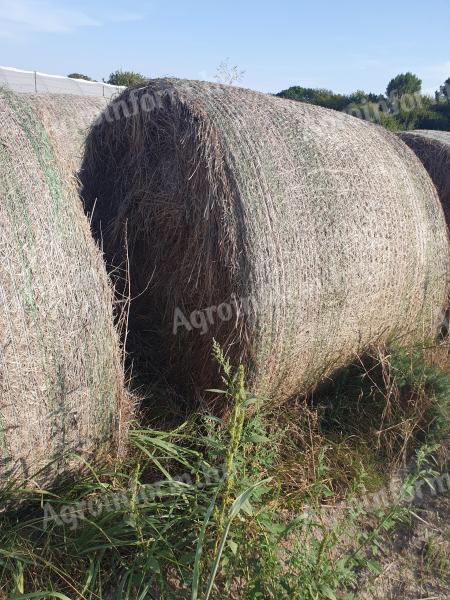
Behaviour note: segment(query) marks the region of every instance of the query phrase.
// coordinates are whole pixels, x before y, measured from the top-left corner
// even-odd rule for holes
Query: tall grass
[[[230,598],[254,600],[292,598],[300,600],[356,598],[358,574],[363,569],[378,573],[379,538],[409,516],[409,508],[402,501],[411,491],[416,480],[434,475],[428,459],[448,433],[448,403],[450,379],[446,371],[425,362],[419,353],[396,352],[371,364],[360,364],[342,372],[333,385],[314,397],[299,399],[276,413],[246,393],[243,368],[233,369],[217,346],[214,351],[223,374],[223,390],[215,390],[229,407],[222,418],[207,414],[195,415],[170,432],[149,428],[133,429],[129,434],[131,451],[125,462],[100,469],[87,467],[84,478],[66,485],[56,493],[39,492],[24,505],[0,515],[0,595],[5,598],[116,599],[124,600],[175,599],[204,600]],[[362,500],[385,482],[380,465],[396,467],[407,456],[416,456],[414,470],[405,478],[397,502],[375,507]]]

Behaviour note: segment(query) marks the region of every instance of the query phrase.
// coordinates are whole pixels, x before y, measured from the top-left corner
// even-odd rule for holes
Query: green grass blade
[[[213,511],[216,504],[217,498],[219,492],[219,488],[215,494],[207,510],[198,539],[194,563],[192,586],[192,600],[198,600],[198,594],[200,575],[200,563],[207,526],[210,520]]]
[[[213,587],[224,548],[232,522],[245,504],[251,497],[255,490],[259,487],[271,481],[272,478],[268,478],[253,485],[243,492],[236,498],[231,507],[228,516],[220,543],[210,576],[206,593],[204,600],[209,600],[210,595]]]
[[[45,600],[49,598],[55,598],[61,600],[72,600],[64,594],[57,592],[53,592],[47,591],[49,592],[40,592],[32,593],[16,596],[14,596],[14,600],[38,599]]]

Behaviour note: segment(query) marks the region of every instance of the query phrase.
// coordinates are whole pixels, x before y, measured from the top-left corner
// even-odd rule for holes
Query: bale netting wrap
[[[66,173],[76,175],[80,167],[84,151],[84,145],[87,134],[91,125],[101,114],[108,104],[108,99],[101,97],[93,97],[42,93],[44,94],[25,94],[21,95],[32,108],[43,125],[50,142],[55,151],[55,155]]]
[[[446,298],[448,260],[446,226],[434,186],[417,158],[401,141],[383,129],[344,114],[229,86],[176,80],[153,80],[143,87],[130,88],[112,103],[88,136],[82,174],[82,196],[96,236],[102,241],[110,271],[131,299],[129,346],[137,361],[161,368],[170,381],[202,388],[210,386],[218,369],[210,356],[213,337],[220,343],[233,363],[243,362],[251,390],[281,400],[307,389],[372,346],[395,340],[406,345],[434,335]]]
[[[113,326],[112,292],[102,257],[91,236],[89,226],[70,174],[65,172],[56,156],[45,127],[25,98],[0,89],[1,142],[0,147],[0,254],[0,490],[17,486],[52,486],[64,476],[74,473],[84,466],[82,460],[93,460],[122,450],[128,401],[124,394],[119,342]]]
[[[413,131],[403,132],[399,134],[401,138],[416,154],[426,168],[436,187],[442,203],[448,226],[450,226],[450,132],[442,131],[419,130]]]

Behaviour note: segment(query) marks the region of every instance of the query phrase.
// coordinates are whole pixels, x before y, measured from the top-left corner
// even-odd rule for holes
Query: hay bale
[[[251,389],[281,400],[308,389],[370,347],[394,340],[407,344],[433,335],[446,300],[448,260],[447,235],[442,211],[433,184],[417,158],[400,140],[381,128],[338,112],[236,88],[208,83],[164,79],[150,81],[147,86],[127,90],[111,104],[88,137],[82,173],[82,195],[97,238],[102,238],[106,257],[117,283],[128,271],[131,299],[129,349],[151,362],[160,359],[159,366],[172,382],[209,387],[217,370],[211,358],[211,338],[217,338],[234,363],[244,361]]]
[[[424,165],[432,179],[436,187],[439,194],[446,218],[447,224],[450,228],[450,132],[442,131],[418,130],[414,131],[401,132],[399,136],[415,153]]]
[[[127,401],[124,394],[120,350],[112,319],[112,293],[101,255],[92,239],[71,171],[71,160],[66,165],[55,153],[45,122],[35,110],[35,104],[25,97],[0,89],[0,188],[1,192],[0,219],[0,490],[17,483],[23,486],[50,486],[61,476],[78,470],[83,465],[72,453],[80,454],[86,459],[98,458],[102,453],[119,451],[123,444],[123,430]],[[71,132],[63,135],[68,148],[71,141]]]
[[[97,97],[55,94],[20,94],[31,107],[43,125],[49,140],[54,150],[57,159],[63,166],[65,173],[75,175],[80,168],[84,150],[84,143],[90,127],[95,120],[108,105],[108,99],[101,97]]]

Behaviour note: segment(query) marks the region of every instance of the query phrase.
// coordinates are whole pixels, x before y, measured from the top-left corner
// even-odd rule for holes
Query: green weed
[[[11,599],[38,598],[121,600],[174,599],[311,600],[356,598],[360,572],[381,573],[379,559],[382,537],[412,515],[408,500],[414,492],[416,483],[436,475],[434,457],[447,433],[447,414],[450,385],[447,373],[424,362],[421,356],[400,351],[383,356],[369,367],[362,363],[343,372],[332,386],[313,397],[294,400],[290,406],[277,411],[246,392],[243,367],[233,369],[217,345],[213,350],[222,373],[223,389],[211,393],[222,396],[228,409],[221,418],[210,414],[196,414],[169,432],[147,427],[130,431],[130,454],[126,460],[110,468],[87,468],[83,477],[53,493],[36,492],[26,504],[0,514],[0,596]],[[379,506],[372,496],[385,482],[384,465],[395,465],[405,452],[415,453],[414,468],[404,479],[397,496]],[[431,545],[425,554],[425,566],[442,562],[438,550]]]

